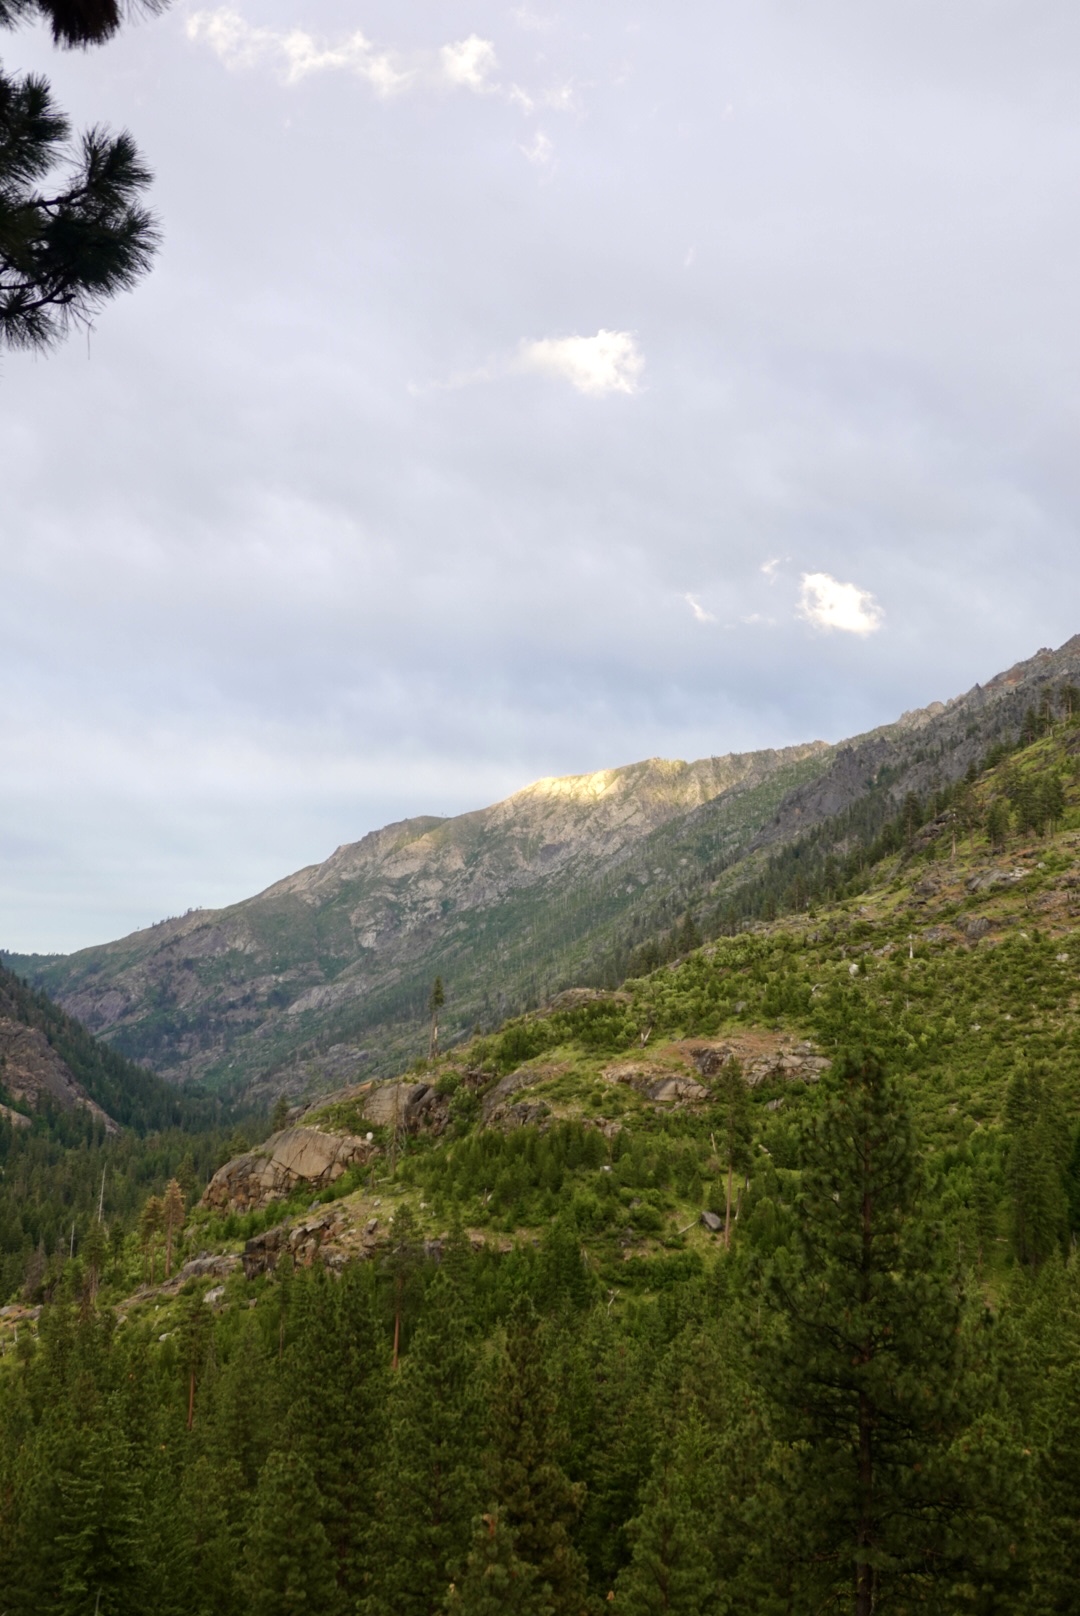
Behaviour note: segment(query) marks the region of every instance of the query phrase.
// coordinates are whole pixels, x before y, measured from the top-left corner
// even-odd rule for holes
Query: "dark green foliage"
[[[260,1476],[244,1546],[243,1584],[246,1610],[253,1616],[318,1616],[333,1608],[334,1588],[333,1557],[322,1519],[322,1501],[303,1455],[275,1450],[270,1454]]]
[[[1036,1071],[1017,1072],[1009,1086],[1004,1115],[1010,1134],[1007,1180],[1010,1195],[1013,1248],[1019,1262],[1035,1268],[1045,1261],[1063,1237],[1070,1216],[1064,1176],[1072,1155],[1072,1140],[1057,1097],[1043,1073]]]
[[[432,1283],[423,1322],[391,1388],[389,1436],[380,1468],[379,1505],[370,1545],[371,1590],[363,1609],[370,1616],[433,1616],[441,1609],[450,1584],[459,1573],[473,1520],[483,1503],[481,1461],[486,1425],[486,1380],[483,1360],[469,1334],[465,1300],[453,1273],[443,1272]]]
[[[481,1519],[477,1529],[472,1570],[476,1576],[476,1555],[492,1537],[491,1518],[505,1532],[506,1552],[528,1569],[528,1577],[539,1593],[538,1611],[550,1612],[550,1616],[582,1616],[586,1603],[585,1566],[573,1543],[573,1530],[585,1489],[572,1484],[559,1463],[560,1429],[555,1390],[545,1358],[543,1326],[528,1307],[518,1308],[510,1323],[491,1394],[491,1442],[484,1474],[490,1519]]]
[[[354,1268],[337,1282],[318,1269],[289,1286],[283,1334],[288,1341],[283,1368],[283,1395],[288,1404],[289,1454],[302,1457],[320,1500],[320,1520],[326,1532],[336,1592],[319,1607],[327,1616],[352,1611],[363,1590],[375,1536],[374,1512],[369,1503],[375,1497],[386,1428],[386,1369],[379,1336],[375,1299],[368,1275]],[[357,1509],[359,1499],[370,1500],[366,1511]]]
[[[61,181],[46,182],[69,142],[70,126],[52,102],[46,81],[33,75],[20,80],[0,74],[0,340],[13,347],[44,348],[56,342],[72,323],[89,325],[103,301],[133,285],[149,267],[158,243],[156,224],[139,199],[152,177],[128,133],[113,135],[98,127],[83,134],[75,167]]]
[[[777,1255],[767,1293],[777,1326],[769,1348],[768,1388],[774,1402],[777,1428],[788,1444],[788,1475],[782,1491],[792,1553],[823,1601],[846,1594],[855,1616],[866,1616],[888,1597],[926,1598],[934,1581],[960,1569],[954,1521],[965,1505],[962,1477],[949,1450],[963,1419],[957,1351],[960,1302],[947,1274],[939,1272],[918,1218],[921,1178],[907,1106],[874,1053],[859,1049],[838,1059],[820,1110],[806,1137],[799,1222],[791,1246]]]

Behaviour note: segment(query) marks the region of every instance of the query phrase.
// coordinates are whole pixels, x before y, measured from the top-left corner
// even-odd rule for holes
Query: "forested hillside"
[[[281,1105],[259,1166],[293,1130],[349,1143],[354,1163],[331,1183],[248,1208],[178,1183],[144,1200],[137,1226],[107,1250],[91,1221],[0,1328],[0,1579],[8,1611],[436,1613],[744,1613],[917,1610],[1048,1616],[1073,1609],[1080,1514],[1080,1027],[1080,732],[1066,684],[956,782],[908,799],[842,856],[813,842],[767,854],[744,893],[762,918],[694,947],[685,920],[652,940],[656,966],[609,992],[577,992],[423,1062],[400,1084],[355,1086],[298,1116]]]
[[[117,1250],[146,1197],[178,1172],[192,1187],[203,1181],[229,1146],[239,1126],[251,1126],[255,1118],[238,1118],[218,1099],[191,1088],[180,1090],[102,1044],[46,997],[0,965],[0,1303],[25,1286],[32,1295],[51,1281],[100,1216]]]

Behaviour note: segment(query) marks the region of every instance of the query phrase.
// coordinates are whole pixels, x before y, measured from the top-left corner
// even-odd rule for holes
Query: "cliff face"
[[[746,860],[822,825],[874,792],[891,803],[959,777],[998,739],[1012,736],[1044,687],[1080,681],[1080,635],[1056,652],[1044,651],[962,696],[903,716],[895,723],[832,748],[821,743],[682,763],[657,759],[585,776],[543,780],[488,808],[449,819],[417,818],[383,828],[225,911],[199,911],[102,946],[57,959],[14,958],[12,962],[111,1044],[173,1079],[314,1092],[396,1069],[420,1050],[426,995],[437,972],[447,982],[446,1036],[540,1001],[581,976],[613,930],[675,914],[705,883],[732,884]]]

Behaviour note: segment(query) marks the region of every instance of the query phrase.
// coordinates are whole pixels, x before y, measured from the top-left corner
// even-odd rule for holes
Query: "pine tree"
[[[438,1054],[439,1015],[445,1003],[445,991],[441,976],[436,976],[429,999],[429,1013],[431,1025],[429,1044],[429,1059],[434,1060]]]
[[[154,1285],[155,1271],[155,1260],[157,1241],[164,1224],[164,1204],[159,1196],[150,1196],[144,1204],[140,1214],[139,1225],[139,1239],[144,1261],[143,1276],[146,1280],[148,1267],[150,1284]]]
[[[1011,817],[1008,802],[1002,797],[995,797],[989,808],[986,825],[987,834],[991,848],[995,851],[1002,851],[1006,845],[1011,825]]]
[[[721,1159],[726,1173],[725,1226],[724,1233],[725,1248],[730,1249],[734,1183],[736,1174],[749,1167],[752,1132],[752,1118],[749,1094],[739,1061],[733,1057],[722,1066],[714,1091],[716,1106],[716,1130],[719,1134]]]
[[[260,1476],[244,1546],[243,1584],[245,1595],[245,1612],[250,1616],[317,1616],[332,1608],[336,1593],[332,1551],[321,1519],[323,1502],[302,1455],[275,1450],[270,1454]]]
[[[396,1370],[404,1344],[404,1334],[411,1316],[421,1298],[420,1269],[423,1253],[416,1218],[408,1202],[402,1202],[396,1210],[391,1226],[391,1236],[387,1262],[390,1279],[393,1329],[392,1368]]]
[[[441,1271],[430,1287],[423,1317],[393,1388],[390,1435],[383,1464],[379,1524],[374,1551],[374,1588],[366,1609],[370,1616],[434,1616],[442,1607],[448,1587],[460,1570],[468,1547],[472,1522],[482,1505],[482,1456],[485,1407],[482,1367],[460,1293],[452,1277]]]
[[[168,1183],[162,1205],[161,1222],[165,1239],[165,1275],[167,1279],[171,1274],[174,1244],[184,1222],[185,1210],[184,1194],[177,1179],[173,1178]]]
[[[240,1521],[245,1495],[243,1474],[235,1461],[219,1462],[200,1452],[185,1466],[177,1508],[182,1554],[182,1568],[178,1578],[182,1605],[187,1616],[232,1616],[240,1607],[239,1565],[243,1538]]]
[[[318,1268],[298,1274],[293,1281],[283,1370],[284,1388],[289,1404],[285,1423],[292,1451],[302,1456],[321,1500],[321,1519],[327,1535],[336,1587],[321,1616],[353,1612],[366,1587],[377,1526],[374,1507],[379,1473],[386,1456],[386,1367],[368,1271],[352,1266],[335,1280]]]
[[[906,1590],[913,1595],[958,1566],[958,1550],[950,1527],[962,1504],[963,1488],[948,1449],[963,1414],[957,1353],[959,1306],[953,1285],[937,1269],[918,1224],[920,1173],[907,1107],[875,1054],[861,1049],[839,1056],[805,1143],[800,1217],[791,1250],[778,1253],[766,1295],[778,1328],[762,1364],[778,1430],[788,1442],[783,1506],[807,1596],[825,1601],[845,1596],[854,1616],[869,1616],[886,1596]]]
[[[582,1616],[587,1601],[584,1565],[573,1543],[572,1530],[583,1501],[583,1487],[571,1483],[559,1461],[559,1432],[556,1397],[545,1358],[544,1330],[529,1308],[518,1308],[507,1330],[506,1343],[496,1374],[490,1405],[490,1445],[486,1471],[489,1515],[507,1535],[499,1549],[499,1564],[509,1564],[508,1556],[530,1568],[550,1616]],[[482,1523],[475,1534],[472,1565],[490,1540],[488,1524]]]
[[[1072,1141],[1057,1100],[1045,1076],[1037,1070],[1017,1072],[1011,1081],[1006,1099],[1005,1116],[1010,1135],[1009,1152],[1006,1172],[1011,1204],[1013,1250],[1018,1261],[1031,1268],[1038,1268],[1058,1245],[1068,1224],[1068,1205],[1065,1182]]]
[[[45,348],[57,341],[72,323],[89,326],[102,302],[133,285],[150,266],[159,241],[156,224],[139,199],[152,179],[129,134],[112,135],[100,126],[82,134],[76,166],[62,179],[49,179],[70,145],[70,124],[54,103],[47,82],[38,75],[12,78],[0,72],[0,346]],[[50,19],[57,43],[81,46],[106,40],[120,24],[116,0],[0,0],[0,27],[10,27],[37,11]]]
[[[451,1584],[444,1608],[449,1616],[552,1616],[553,1608],[546,1590],[539,1586],[535,1568],[523,1561],[517,1553],[514,1532],[496,1506],[481,1517],[461,1580]]]
[[[613,1607],[618,1616],[711,1616],[722,1605],[713,1541],[716,1531],[718,1507],[727,1501],[717,1499],[710,1484],[713,1465],[708,1435],[698,1415],[693,1410],[684,1421],[673,1450],[661,1464],[646,1490],[641,1510],[628,1528],[633,1558],[618,1579]]]

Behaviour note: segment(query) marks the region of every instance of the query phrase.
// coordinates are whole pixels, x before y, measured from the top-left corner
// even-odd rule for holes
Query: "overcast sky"
[[[167,914],[240,898],[392,818],[480,807],[542,775],[589,771],[653,755],[690,757],[851,734],[953,693],[1078,630],[1080,170],[1080,9],[1065,0],[687,0],[504,5],[480,0],[238,0],[234,8],[179,4],[91,54],[58,55],[34,29],[0,37],[6,69],[44,69],[74,121],[129,127],[154,168],[165,243],[153,275],[53,355],[0,358],[0,946],[47,951],[103,941]]]

